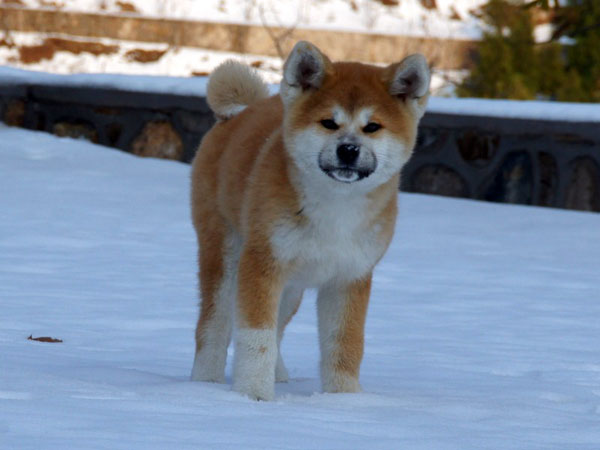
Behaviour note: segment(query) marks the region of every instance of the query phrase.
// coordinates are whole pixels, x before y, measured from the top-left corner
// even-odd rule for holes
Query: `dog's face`
[[[281,94],[285,109],[284,134],[287,149],[303,176],[311,183],[327,184],[332,188],[351,184],[368,190],[386,182],[399,171],[409,158],[414,146],[418,121],[424,112],[429,82],[429,72],[423,57],[414,55],[397,64],[382,68],[355,63],[332,63],[311,44],[301,42],[296,45],[284,67],[284,78],[281,85]]]

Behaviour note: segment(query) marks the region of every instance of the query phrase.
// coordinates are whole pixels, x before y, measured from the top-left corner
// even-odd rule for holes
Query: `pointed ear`
[[[294,98],[300,93],[310,89],[319,89],[328,73],[332,72],[332,65],[330,60],[314,45],[306,41],[299,41],[293,48],[284,65],[283,72],[283,78],[281,82],[281,93],[285,103]]]
[[[421,54],[414,54],[407,57],[399,63],[393,64],[386,68],[386,77],[390,94],[398,97],[402,99],[418,99],[425,96],[428,93],[430,81],[430,71],[425,57]]]

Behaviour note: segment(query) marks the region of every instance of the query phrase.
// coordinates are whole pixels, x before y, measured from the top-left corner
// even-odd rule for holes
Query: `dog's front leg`
[[[272,400],[274,396],[275,368],[278,354],[277,343],[277,329],[278,303],[283,289],[281,268],[272,257],[269,248],[265,246],[249,244],[244,248],[241,256],[238,277],[237,316],[237,328],[235,338],[234,373],[233,389],[256,400]]]
[[[371,273],[363,278],[349,282],[332,281],[320,288],[317,301],[320,346],[321,354],[321,378],[323,392],[360,392],[359,377],[360,364],[363,356],[364,338],[364,328],[371,283]]]

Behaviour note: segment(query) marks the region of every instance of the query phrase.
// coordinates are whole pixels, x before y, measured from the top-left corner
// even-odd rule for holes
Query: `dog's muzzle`
[[[322,171],[335,180],[340,182],[349,183],[358,181],[367,177],[373,172],[375,168],[373,164],[361,164],[360,155],[361,157],[361,148],[357,145],[349,143],[343,143],[338,146],[335,153],[335,162],[331,162],[320,160],[319,165]]]

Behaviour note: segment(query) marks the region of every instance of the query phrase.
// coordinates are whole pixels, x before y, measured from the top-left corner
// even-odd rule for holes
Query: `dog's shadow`
[[[288,396],[299,397],[309,397],[322,392],[320,382],[318,378],[300,377],[291,377],[287,382],[277,382],[275,385],[275,398],[288,397]],[[230,389],[233,383],[233,379],[231,375],[227,375],[225,382],[226,389]]]
[[[321,392],[321,386],[318,378],[297,377],[295,378],[291,377],[288,381],[276,383],[275,388],[276,397],[295,396],[304,397],[308,397]]]

